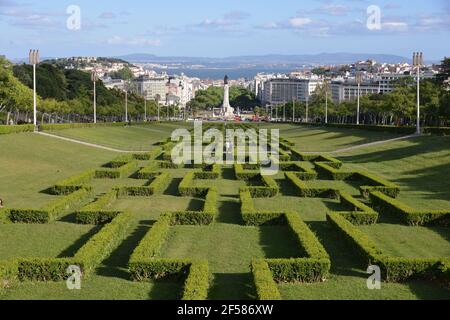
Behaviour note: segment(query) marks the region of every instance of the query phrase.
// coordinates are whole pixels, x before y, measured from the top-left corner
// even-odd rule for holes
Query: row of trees
[[[93,109],[93,84],[89,73],[71,69],[64,69],[45,62],[37,66],[37,84],[39,121],[43,122],[80,121],[85,122],[92,121]],[[0,58],[0,122],[7,123],[28,123],[32,117],[33,99],[32,85],[32,67],[28,65],[14,65],[5,59]],[[98,81],[96,86],[97,94],[97,113],[99,121],[123,121],[125,117],[125,92],[119,90],[106,88],[102,82]],[[174,117],[179,110],[175,107],[161,107],[154,101],[144,101],[143,97],[129,91],[128,98],[128,111],[129,119],[137,121],[144,121],[145,107],[147,103],[147,117],[155,117],[159,114],[161,118]]]
[[[361,123],[375,125],[414,125],[416,120],[417,104],[417,90],[415,80],[411,77],[398,82],[395,90],[389,94],[375,94],[361,97],[360,101]],[[425,125],[434,126],[450,125],[450,89],[446,80],[450,79],[450,59],[446,58],[442,63],[442,71],[436,79],[422,80],[420,87],[421,119]],[[272,116],[291,121],[295,111],[295,120],[305,120],[308,109],[308,120],[312,122],[324,122],[326,110],[326,89],[321,85],[312,96],[308,104],[301,102],[290,102],[272,109]],[[356,123],[357,107],[357,101],[354,100],[336,104],[331,100],[331,94],[328,89],[328,121],[336,123]],[[270,113],[270,110],[262,108],[261,114]]]

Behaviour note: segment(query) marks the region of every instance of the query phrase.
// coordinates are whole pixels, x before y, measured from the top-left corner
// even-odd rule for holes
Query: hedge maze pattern
[[[39,209],[24,209],[8,208],[0,211],[0,223],[13,223],[44,224],[51,223],[69,213],[74,213],[75,223],[101,226],[100,230],[71,258],[27,258],[0,262],[0,280],[23,281],[61,281],[67,278],[66,270],[69,265],[81,266],[84,277],[89,277],[96,269],[120,244],[129,230],[134,213],[114,210],[114,203],[122,197],[150,197],[165,192],[172,180],[170,171],[181,167],[172,163],[170,156],[174,143],[164,140],[152,153],[132,154],[117,158],[98,169],[86,172],[57,183],[48,190],[57,199]],[[296,191],[297,197],[331,198],[339,200],[342,211],[328,213],[327,220],[357,252],[363,256],[368,265],[376,264],[382,268],[384,280],[391,282],[405,281],[417,277],[449,283],[450,275],[450,263],[447,256],[441,259],[399,258],[382,252],[370,238],[357,228],[358,225],[372,225],[377,223],[380,215],[391,216],[397,219],[398,223],[412,226],[436,224],[449,227],[450,211],[418,211],[396,199],[400,192],[400,187],[372,173],[364,171],[347,171],[342,169],[342,162],[330,156],[306,154],[297,151],[294,144],[284,138],[280,140],[280,169],[284,178]],[[294,237],[301,255],[287,259],[257,259],[249,262],[258,299],[268,300],[282,299],[276,283],[309,283],[326,281],[333,262],[320,241],[297,212],[256,210],[254,202],[256,198],[272,198],[282,193],[275,178],[261,175],[259,164],[235,164],[233,168],[236,180],[244,181],[246,186],[239,189],[240,209],[243,224],[247,226],[286,225]],[[223,168],[219,165],[193,166],[178,185],[179,197],[201,197],[204,201],[202,210],[169,212],[162,214],[131,254],[128,267],[130,278],[135,281],[154,280],[177,275],[184,281],[182,299],[197,300],[207,299],[211,280],[208,261],[192,259],[172,259],[162,258],[161,251],[171,228],[179,225],[206,226],[213,225],[218,214],[218,202],[219,192],[216,187],[202,186],[202,180],[221,180]],[[142,186],[115,186],[89,203],[93,189],[90,184],[95,179],[108,179],[112,181],[129,176],[142,181]],[[361,197],[356,197],[345,191],[329,187],[315,187],[310,182],[318,180],[359,181]],[[146,166],[140,166],[145,161]]]

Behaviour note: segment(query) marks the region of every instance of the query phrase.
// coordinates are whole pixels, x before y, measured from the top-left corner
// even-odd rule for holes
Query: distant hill
[[[147,63],[174,64],[178,63],[183,64],[194,64],[227,66],[246,65],[244,64],[257,65],[315,65],[319,64],[323,65],[332,64],[348,64],[363,60],[372,59],[378,62],[391,63],[398,63],[407,62],[411,59],[404,57],[395,55],[385,54],[347,53],[325,53],[309,55],[275,55],[247,56],[236,56],[221,58],[195,57],[177,57],[173,56],[165,57],[158,56],[151,54],[132,54],[116,57],[132,63]]]

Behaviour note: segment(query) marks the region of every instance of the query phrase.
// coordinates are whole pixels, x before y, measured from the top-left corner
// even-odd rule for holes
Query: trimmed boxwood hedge
[[[241,210],[242,219],[247,226],[255,226],[279,224],[283,224],[283,220],[285,219],[285,214],[282,212],[269,212],[257,211],[254,206],[253,198],[248,188],[241,188],[240,192]]]
[[[218,199],[217,188],[210,188],[207,193],[205,198],[205,202],[203,210],[199,212],[195,211],[180,211],[171,213],[171,225],[209,225],[213,223],[218,213],[217,205]]]
[[[384,254],[370,238],[339,214],[335,213],[328,213],[327,218],[328,222],[339,232],[343,235],[347,241],[355,247],[360,254],[367,261],[368,265],[377,265],[381,267],[383,279],[389,282],[400,282],[418,278],[423,279],[445,279],[447,282],[449,279],[442,268],[442,266],[447,260],[447,258],[437,259],[408,258],[394,257]]]
[[[33,281],[60,281],[64,280],[69,276],[65,273],[69,265],[76,265],[82,268],[83,277],[88,277],[113,250],[119,245],[126,235],[131,224],[132,218],[131,213],[122,213],[106,225],[96,234],[76,253],[74,257],[68,258],[39,258],[17,259],[17,276],[19,280],[24,281],[28,280]]]
[[[125,178],[129,176],[131,172],[138,169],[138,162],[136,161],[132,161],[124,165],[114,169],[100,169],[95,171],[95,178],[98,179],[116,179]]]
[[[59,182],[54,186],[50,189],[50,193],[54,195],[65,195],[70,194],[83,188],[89,190],[93,189],[89,186],[87,184],[93,180],[95,176],[95,170],[90,170],[74,176]]]
[[[337,212],[342,216],[355,225],[372,225],[377,223],[379,216],[379,214],[371,208],[362,202],[358,200],[351,195],[344,191],[340,191],[340,202],[346,209],[352,211],[344,212]]]
[[[310,187],[307,183],[303,181],[298,177],[296,172],[286,172],[285,175],[287,180],[291,182],[298,190],[300,197],[322,197],[326,198],[339,199],[339,190],[334,188],[314,188]]]
[[[285,172],[295,172],[298,178],[305,181],[318,179],[317,178],[318,175],[317,172],[308,167],[305,163],[299,162],[284,162],[280,163],[280,169]]]
[[[107,127],[123,127],[128,125],[127,123],[123,123],[119,122],[115,123],[108,122],[106,123],[79,123],[57,124],[45,124],[39,125],[39,131],[56,131],[69,129],[86,128]]]
[[[277,300],[281,300],[281,295],[279,291],[276,283],[273,278],[273,275],[266,261],[262,260],[253,260],[251,266],[252,273],[257,295],[258,300],[268,301]]]
[[[60,197],[56,200],[51,202],[40,209],[8,209],[8,215],[7,220],[15,223],[46,224],[56,220],[63,214],[69,210],[76,208],[90,196],[90,192],[84,188],[66,196]]]
[[[201,300],[206,300],[208,296],[209,284],[209,266],[207,261],[196,261],[191,264],[189,269],[187,278],[184,285],[182,300],[186,301]]]
[[[237,180],[248,181],[249,181],[261,175],[260,174],[259,166],[258,164],[257,169],[253,170],[246,170],[244,169],[244,165],[240,164],[235,164],[234,166],[235,176]]]
[[[148,197],[158,193],[162,193],[166,189],[170,183],[170,175],[168,172],[164,172],[158,174],[155,178],[150,180],[148,186],[127,186],[118,188],[119,192],[119,196],[140,197]]]
[[[203,166],[202,171],[200,172],[196,172],[195,175],[194,179],[205,180],[214,180],[219,179],[222,173],[221,166],[217,164],[213,164],[215,165],[207,166]]]
[[[397,217],[405,224],[413,226],[420,226],[430,224],[450,226],[450,210],[416,210],[403,203],[380,192],[376,191],[370,193],[370,197],[373,207],[381,213],[387,215],[391,215]]]
[[[34,125],[0,125],[0,135],[5,134],[21,133],[26,132],[34,132],[35,129]]]
[[[194,261],[179,259],[166,259],[158,258],[161,248],[168,235],[169,229],[174,219],[173,214],[163,214],[141,241],[131,256],[128,267],[132,278],[136,281],[144,281],[152,279],[161,279],[170,276],[181,276],[186,277],[182,297],[183,300],[202,300],[207,298],[209,286],[209,270],[207,261]]]
[[[179,186],[179,191],[180,195],[185,196],[193,197],[200,196],[205,196],[209,190],[209,188],[207,187],[194,186],[194,182],[196,174],[199,171],[189,171],[185,176],[181,182]]]

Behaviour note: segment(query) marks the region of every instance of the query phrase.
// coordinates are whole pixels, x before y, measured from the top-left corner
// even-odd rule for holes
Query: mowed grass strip
[[[180,128],[189,128],[189,125],[181,122],[174,124],[153,124],[138,126],[116,127],[86,128],[62,130],[50,132],[52,134],[85,142],[128,151],[149,151],[156,147],[154,144],[170,137],[173,131]]]
[[[393,256],[411,258],[436,258],[445,257],[450,258],[450,229],[442,227],[413,227],[394,224],[379,224],[371,226],[358,226],[361,230],[372,238],[382,251]]]
[[[288,258],[301,256],[298,245],[293,238],[288,228],[283,226],[265,227],[247,227],[229,224],[218,223],[211,226],[202,227],[194,226],[180,226],[172,227],[168,238],[161,252],[164,258],[195,258],[208,260],[210,267],[212,273],[246,273],[250,271],[250,264],[253,258]]]

